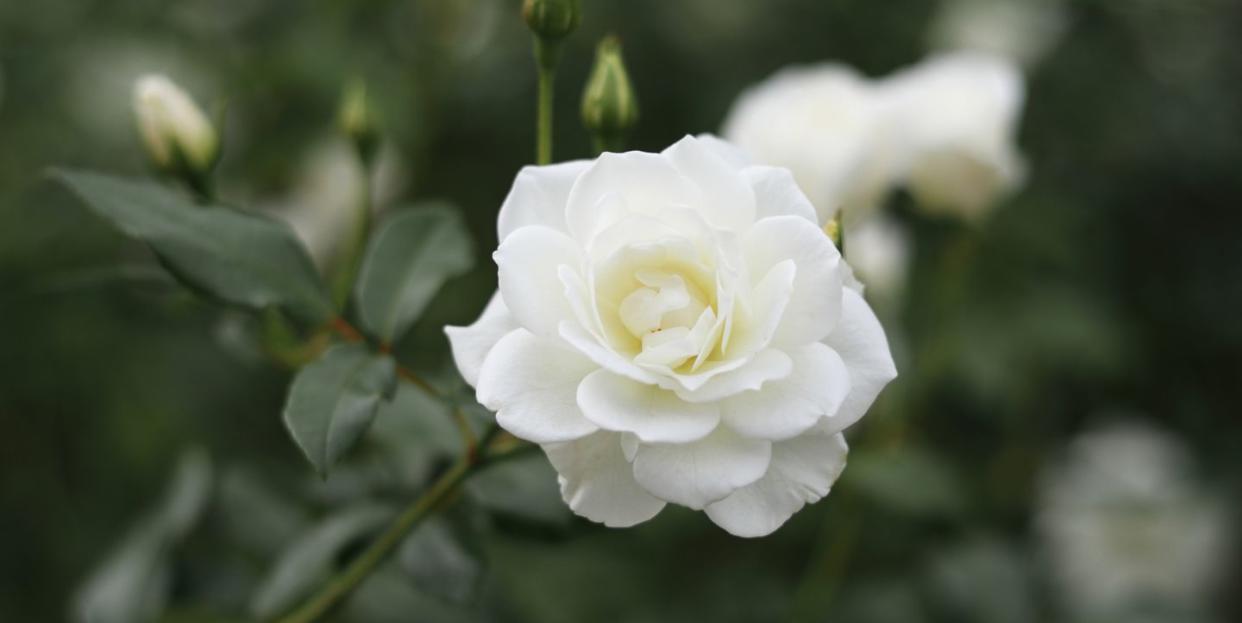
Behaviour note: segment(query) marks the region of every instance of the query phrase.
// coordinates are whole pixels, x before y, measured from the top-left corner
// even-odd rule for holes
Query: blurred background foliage
[[[1242,4],[1228,0],[1082,0],[1065,4],[1062,37],[1041,62],[1031,65],[1019,144],[1032,165],[1027,184],[978,226],[920,215],[903,196],[890,206],[914,234],[908,285],[900,299],[881,306],[902,374],[851,436],[851,464],[832,496],[797,515],[770,539],[731,538],[698,513],[672,508],[637,528],[616,532],[572,518],[560,503],[551,470],[539,456],[483,474],[437,522],[428,525],[338,614],[342,621],[679,621],[683,620],[990,621],[1071,620],[1055,556],[1035,524],[1049,512],[1040,479],[1080,432],[1117,419],[1144,423],[1186,449],[1194,490],[1228,508],[1242,486],[1242,243],[1242,80]],[[44,179],[47,166],[71,165],[139,176],[146,167],[132,124],[129,89],[140,72],[165,71],[226,118],[220,194],[234,203],[285,212],[346,210],[356,176],[333,123],[343,84],[362,75],[381,109],[388,162],[379,195],[389,204],[441,198],[459,206],[478,242],[476,270],[450,283],[398,349],[404,360],[450,384],[443,324],[471,322],[493,289],[494,215],[518,168],[532,159],[535,74],[517,0],[47,0],[0,3],[0,458],[0,621],[77,619],[74,599],[83,583],[102,595],[149,594],[126,613],[172,621],[243,620],[299,590],[297,569],[336,564],[386,509],[401,505],[459,448],[450,420],[412,391],[380,415],[370,441],[325,482],[314,478],[278,418],[290,372],[259,358],[247,340],[253,320],[208,306],[153,272],[151,258]],[[708,0],[583,0],[584,25],[567,43],[557,93],[556,159],[590,156],[588,136],[577,123],[579,93],[600,36],[619,34],[643,113],[632,147],[658,151],[686,133],[715,132],[738,92],[784,65],[835,59],[877,76],[920,60],[932,46],[938,3],[921,1],[795,0],[737,3]],[[1188,610],[1142,607],[1146,620],[1221,621],[1242,619],[1235,538],[1217,540],[1208,555],[1223,569]]]

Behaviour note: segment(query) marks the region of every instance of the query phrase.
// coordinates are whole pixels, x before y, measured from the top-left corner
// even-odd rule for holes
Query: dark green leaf
[[[337,559],[344,549],[353,542],[377,530],[389,521],[394,512],[388,507],[369,505],[344,510],[327,518],[302,535],[283,553],[252,595],[249,609],[255,618],[264,620],[272,618],[291,608],[329,577],[335,570]]]
[[[468,271],[472,264],[472,242],[456,209],[443,205],[433,205],[399,212],[384,222],[370,244],[355,291],[355,296],[363,327],[385,341],[390,342],[399,337],[415,322],[445,281]]]
[[[397,379],[395,362],[388,356],[375,353],[362,344],[340,344],[329,349],[318,359],[302,369],[292,383],[283,414],[285,424],[299,447],[322,476],[364,434],[374,417],[382,401],[392,399]]]
[[[392,562],[382,566],[368,578],[342,606],[342,620],[372,623],[470,623],[488,619],[473,606],[449,603],[423,592]]]
[[[562,527],[568,525],[572,516],[559,491],[557,475],[542,452],[529,456],[501,462],[485,469],[465,483],[465,488],[479,505],[493,512],[522,520]]]
[[[403,569],[413,578],[414,584],[419,590],[456,603],[467,603],[477,590],[483,572],[483,566],[478,553],[466,543],[473,536],[462,521],[452,523],[444,516],[433,516],[426,520],[404,540],[398,552],[398,559]]]
[[[334,314],[332,303],[314,267],[302,246],[284,224],[261,215],[218,206],[198,206],[180,193],[151,182],[130,180],[91,173],[60,170],[55,175],[84,200],[94,212],[110,221],[126,234],[145,241],[173,275],[191,288],[230,303],[255,308],[278,306],[308,324],[322,324]]]
[[[270,483],[258,473],[242,467],[232,467],[221,476],[216,511],[224,533],[228,535],[230,542],[239,546],[244,550],[268,557],[274,557],[286,548],[292,539],[312,522],[305,510],[291,498],[289,487],[282,488]]]

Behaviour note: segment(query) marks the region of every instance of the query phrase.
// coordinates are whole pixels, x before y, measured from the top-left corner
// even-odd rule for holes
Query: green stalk
[[[537,83],[536,142],[536,164],[541,165],[551,164],[552,158],[553,122],[555,69],[559,54],[559,43],[550,43],[536,36],[535,41],[535,58],[538,72]]]
[[[596,134],[593,139],[594,150],[596,155],[602,154],[604,152],[611,152],[618,153],[624,151],[625,145],[625,139],[619,136],[607,136],[600,134]]]
[[[349,299],[351,290],[359,272],[372,226],[372,205],[371,178],[372,169],[369,163],[362,160],[360,164],[363,175],[363,182],[352,229],[342,256],[342,262],[338,267],[333,279],[332,286],[333,299],[339,309],[344,309]]]
[[[486,456],[481,452],[467,451],[448,471],[443,474],[420,496],[407,506],[391,525],[345,568],[300,606],[279,620],[279,623],[311,623],[326,615],[364,581],[396,548],[415,527],[449,498],[468,477],[484,466],[514,453],[523,451],[524,447],[520,446],[506,452]],[[494,437],[497,428],[494,423],[482,436],[480,448]]]

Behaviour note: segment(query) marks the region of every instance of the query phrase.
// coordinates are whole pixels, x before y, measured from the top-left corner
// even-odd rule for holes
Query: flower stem
[[[536,164],[544,165],[552,163],[552,146],[553,102],[555,70],[546,68],[541,65],[538,71],[538,90],[536,132]]]
[[[342,262],[335,273],[332,285],[333,299],[339,309],[344,309],[361,265],[370,231],[372,218],[371,167],[365,160],[359,160],[362,173],[362,184],[352,229],[342,257]]]
[[[278,623],[310,623],[320,619],[342,601],[369,576],[371,572],[391,554],[411,530],[449,498],[468,477],[493,460],[497,460],[525,448],[520,447],[490,456],[481,452],[467,452],[447,471],[443,474],[420,496],[416,499],[395,519],[391,525],[345,568],[300,606],[284,617]],[[493,424],[482,438],[491,440],[497,425]]]
[[[550,41],[535,35],[534,40],[534,54],[537,70],[536,148],[536,165],[546,165],[552,163],[554,88],[556,69],[560,51],[559,41]]]

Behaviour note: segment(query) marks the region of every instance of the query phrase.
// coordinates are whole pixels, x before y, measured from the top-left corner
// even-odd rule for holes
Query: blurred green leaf
[[[539,453],[526,457],[502,462],[486,469],[466,482],[465,487],[479,505],[491,511],[523,520],[563,527],[569,525],[572,515],[560,495],[557,474],[543,454]]]
[[[435,204],[401,211],[386,220],[380,227],[369,247],[356,288],[356,299],[363,327],[386,342],[399,338],[418,318],[446,280],[468,272],[473,262],[473,245],[458,210],[446,205]]]
[[[345,620],[369,623],[474,623],[484,618],[469,605],[448,603],[420,591],[394,563],[383,566],[367,579],[343,605]]]
[[[949,515],[962,511],[966,505],[966,493],[960,479],[945,459],[929,451],[914,446],[906,445],[894,450],[874,451],[857,451],[851,454],[844,481],[876,503],[889,509],[914,515]]]
[[[193,528],[209,500],[212,486],[212,471],[210,462],[203,450],[195,449],[183,454],[162,503],[144,515],[131,529],[127,537],[91,575],[78,591],[74,599],[73,618],[78,621],[93,623],[132,623],[155,620],[166,605],[171,590],[173,577],[172,556],[175,548]]]
[[[395,362],[386,355],[377,354],[361,344],[340,344],[329,349],[319,359],[303,368],[293,380],[284,409],[284,421],[294,440],[318,472],[324,476],[341,456],[352,447],[365,432],[376,414],[382,401],[391,399],[397,383]]]
[[[216,509],[224,529],[234,542],[246,549],[266,557],[274,557],[287,546],[290,540],[311,522],[307,514],[294,500],[290,499],[289,491],[280,489],[270,484],[261,475],[250,469],[235,466],[226,470],[221,476]]]
[[[398,552],[398,559],[402,568],[408,573],[419,590],[456,603],[467,603],[477,591],[484,568],[478,549],[469,545],[476,540],[467,517],[462,521],[451,521],[443,515],[430,517],[405,539]]]
[[[430,458],[454,456],[462,450],[463,444],[461,433],[453,418],[451,407],[411,384],[400,383],[392,400],[383,404],[368,437],[378,445],[391,450],[393,454],[406,454],[417,452]]]
[[[193,289],[227,302],[257,309],[279,306],[306,323],[317,325],[327,321],[334,313],[333,306],[315,269],[304,249],[285,224],[261,215],[219,206],[198,206],[183,194],[152,182],[131,180],[86,172],[58,170],[54,174],[77,194],[98,215],[110,221],[123,232],[148,244],[175,277]]]
[[[328,517],[295,540],[284,552],[254,592],[250,602],[250,612],[257,619],[270,619],[289,609],[331,575],[342,552],[353,542],[379,529],[393,516],[393,510],[385,506],[369,505],[346,509]]]

